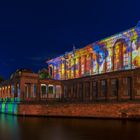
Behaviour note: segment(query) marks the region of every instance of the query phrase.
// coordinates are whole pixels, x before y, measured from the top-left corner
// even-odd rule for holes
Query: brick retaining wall
[[[69,103],[63,104],[65,103],[51,104],[46,105],[36,104],[19,104],[18,109],[18,114],[21,115],[27,115],[34,116],[32,115],[39,116],[54,116],[59,117],[57,116],[70,117],[85,117],[104,118],[140,118],[140,103],[134,103],[129,102],[127,103],[75,103],[67,104]]]

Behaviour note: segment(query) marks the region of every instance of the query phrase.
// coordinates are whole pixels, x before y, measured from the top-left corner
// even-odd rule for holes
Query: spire
[[[73,52],[75,55],[76,48],[74,44],[73,45]]]

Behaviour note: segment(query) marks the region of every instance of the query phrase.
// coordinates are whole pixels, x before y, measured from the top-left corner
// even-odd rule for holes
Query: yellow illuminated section
[[[74,78],[74,59],[71,59],[71,78]]]
[[[75,61],[76,64],[74,65],[76,65],[75,70],[76,77],[79,77],[79,58],[76,58]]]
[[[132,60],[133,68],[138,67],[140,67],[140,40],[133,40],[132,45]]]
[[[63,62],[61,65],[61,78],[64,79],[65,77],[65,64]]]
[[[76,78],[89,75],[94,75],[109,72],[123,70],[140,67],[140,28],[135,27],[131,29],[112,36],[96,42],[86,46],[83,48],[74,50],[62,56],[56,58],[50,61],[49,63],[53,65],[53,64],[57,66],[57,70],[56,71],[54,66],[54,79],[69,79]]]

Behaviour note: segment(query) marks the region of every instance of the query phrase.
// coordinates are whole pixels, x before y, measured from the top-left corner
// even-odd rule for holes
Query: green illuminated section
[[[17,114],[18,112],[18,104],[20,101],[20,99],[18,98],[14,98],[16,99],[12,98],[10,99],[0,99],[0,111],[1,113],[12,114]]]

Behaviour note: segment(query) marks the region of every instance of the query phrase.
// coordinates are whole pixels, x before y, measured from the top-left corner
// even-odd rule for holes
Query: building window
[[[95,81],[93,83],[93,96],[97,97],[98,95],[98,83],[99,82]]]
[[[116,79],[112,79],[111,82],[111,95],[113,96],[117,96],[118,94],[118,80]]]
[[[53,94],[53,86],[48,86],[48,92],[49,94]]]
[[[102,93],[101,91],[102,96],[106,96],[107,90],[107,81],[106,80],[102,80],[101,82],[101,86],[102,90],[101,89]]]
[[[124,93],[125,96],[131,96],[131,85],[132,87],[131,82],[131,77],[126,77],[128,78],[123,78],[123,81],[126,87],[126,89]]]
[[[87,82],[86,85],[86,97],[90,97],[90,82]]]
[[[80,94],[81,95],[79,95],[82,100],[83,96],[83,84],[81,83],[79,84],[79,88],[80,92],[79,90]]]

